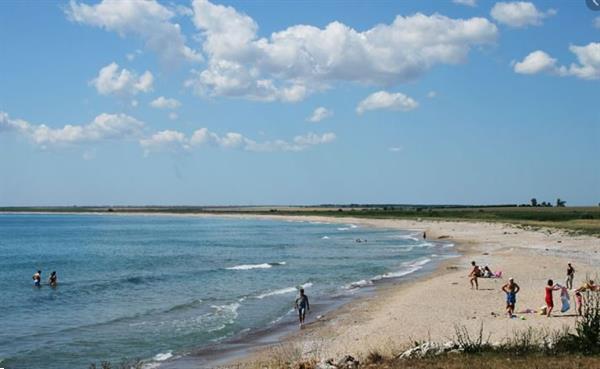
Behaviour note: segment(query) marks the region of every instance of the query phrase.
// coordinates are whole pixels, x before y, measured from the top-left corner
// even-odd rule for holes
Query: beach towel
[[[502,278],[502,271],[498,271],[496,272],[495,273],[495,278]]]
[[[561,310],[562,314],[570,309],[570,297],[568,291],[566,287],[562,287],[561,290],[561,294],[560,296],[562,305]]]

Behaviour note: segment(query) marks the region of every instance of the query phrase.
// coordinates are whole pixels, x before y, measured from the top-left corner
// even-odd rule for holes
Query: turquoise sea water
[[[299,286],[304,286],[315,307],[326,297],[350,295],[375,281],[405,276],[448,254],[451,245],[428,242],[409,232],[335,224],[184,216],[159,216],[0,214],[0,367],[15,369],[64,369],[87,368],[90,363],[125,358],[143,358],[153,366],[207,345],[224,342],[231,337],[272,325],[280,319],[293,317],[291,310]],[[34,288],[31,277],[38,268],[44,272],[42,288]],[[58,272],[59,286],[51,289],[46,282],[52,269]]]

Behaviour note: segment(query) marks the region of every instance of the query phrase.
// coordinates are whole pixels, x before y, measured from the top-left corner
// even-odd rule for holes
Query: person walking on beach
[[[506,309],[508,317],[511,318],[514,316],[514,313],[516,301],[516,295],[520,290],[520,286],[514,282],[514,278],[509,278],[508,282],[502,287],[502,291],[506,292]]]
[[[41,275],[42,271],[40,270],[38,270],[32,277],[32,278],[34,282],[34,286],[37,287],[41,287]]]
[[[57,285],[57,278],[56,271],[53,271],[50,276],[48,282],[51,287],[56,287]]]
[[[295,307],[298,311],[299,317],[300,328],[302,328],[304,324],[306,312],[310,311],[310,306],[308,297],[305,294],[305,292],[303,288],[299,289],[300,295],[295,301]]]
[[[472,261],[471,264],[472,265],[472,269],[468,276],[470,277],[470,282],[471,288],[472,290],[474,286],[478,291],[478,277],[480,276],[481,272],[480,268],[477,265],[475,261]]]
[[[575,270],[571,264],[572,263],[568,263],[567,273],[566,282],[566,287],[569,289],[573,289],[573,283]]]
[[[554,290],[558,290],[561,288],[557,285],[555,285],[552,279],[549,279],[545,288],[545,300],[547,309],[546,310],[546,317],[550,317],[554,306],[553,299],[553,292]]]

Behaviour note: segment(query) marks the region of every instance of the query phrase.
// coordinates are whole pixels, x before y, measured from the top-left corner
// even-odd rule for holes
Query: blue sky
[[[481,204],[528,202],[531,197],[554,202],[558,196],[574,206],[600,203],[600,111],[598,101],[600,74],[600,13],[587,8],[584,1],[503,2],[487,1],[311,1],[303,2],[253,1],[115,2],[65,2],[3,1],[0,7],[0,205],[184,204],[193,205],[358,203],[426,203]]]

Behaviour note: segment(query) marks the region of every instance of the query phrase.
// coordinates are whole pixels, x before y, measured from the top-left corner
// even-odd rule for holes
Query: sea
[[[251,341],[257,332],[273,332],[292,326],[297,329],[293,307],[299,288],[304,288],[312,306],[309,323],[341,303],[351,303],[380,283],[397,282],[431,269],[438,262],[453,255],[452,244],[423,240],[420,233],[336,223],[220,217],[155,215],[82,214],[0,214],[0,367],[8,369],[86,369],[94,362],[99,367],[102,361],[119,362],[123,359],[142,359],[146,368],[178,367],[177,363],[198,360],[198,367],[211,365],[202,354],[213,348],[226,347],[230,342]],[[46,281],[52,271],[57,271],[58,287],[50,287]],[[38,270],[42,271],[42,287],[34,287],[32,276]]]

